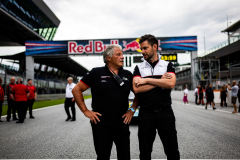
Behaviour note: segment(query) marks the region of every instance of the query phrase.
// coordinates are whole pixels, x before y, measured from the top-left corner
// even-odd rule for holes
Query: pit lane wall
[[[183,91],[173,91],[172,90],[171,95],[172,100],[178,100],[183,101]],[[214,101],[216,104],[220,104],[221,100],[219,97],[220,97],[220,92],[219,90],[215,90],[214,93],[214,97],[215,97]],[[188,101],[191,102],[195,103],[195,93],[194,91],[190,91],[189,89],[188,94]],[[231,99],[231,91],[228,91],[228,93],[227,102],[228,106],[232,106]],[[239,106],[239,103],[237,99],[237,106]],[[204,98],[204,103],[206,102],[206,98]],[[205,93],[204,94],[205,96]]]

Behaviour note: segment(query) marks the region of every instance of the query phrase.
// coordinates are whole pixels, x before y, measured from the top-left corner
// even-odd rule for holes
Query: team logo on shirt
[[[104,78],[102,79],[107,78],[112,78],[109,76],[101,76],[101,78]]]

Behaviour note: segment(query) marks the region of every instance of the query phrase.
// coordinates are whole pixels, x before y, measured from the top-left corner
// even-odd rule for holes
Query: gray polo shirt
[[[238,92],[239,88],[236,84],[235,86],[234,86],[231,88],[232,90],[231,96],[233,97],[237,97]]]

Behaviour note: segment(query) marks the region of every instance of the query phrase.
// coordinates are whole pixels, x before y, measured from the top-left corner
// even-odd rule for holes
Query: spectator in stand
[[[199,95],[199,106],[202,102],[202,105],[204,105],[203,94],[203,88],[199,85],[198,93]]]
[[[194,92],[195,98],[195,104],[198,104],[198,87],[195,88],[195,94]]]
[[[209,87],[207,87],[206,92],[206,97],[207,101],[206,104],[205,109],[207,109],[207,105],[210,104],[210,106],[212,102],[212,106],[213,110],[217,109],[214,107],[214,101],[213,103],[214,96],[213,87],[212,89],[212,84],[209,84]]]
[[[27,99],[29,96],[29,91],[26,85],[23,85],[21,80],[20,77],[17,81],[17,85],[14,86],[11,91],[10,95],[15,103],[17,110],[19,119],[20,120],[15,123],[23,123],[24,121],[25,115],[25,111],[27,106],[26,102],[27,104]]]
[[[187,105],[189,105],[188,102],[188,97],[187,99],[188,94],[188,90],[186,86],[184,88],[183,94],[184,94],[183,98],[184,106],[187,102]]]
[[[227,88],[230,90],[232,90],[231,96],[231,100],[234,107],[234,111],[231,113],[237,113],[237,109],[236,104],[239,87],[236,85],[236,81],[234,79],[233,83],[233,85],[234,86],[230,87],[232,85],[228,84],[230,85],[227,85]]]
[[[221,104],[220,105],[222,110],[223,107],[226,108],[226,100],[227,94],[226,87],[223,85],[220,90],[220,97],[219,97],[221,100]],[[223,102],[224,102],[224,103],[223,104]]]
[[[3,90],[1,83],[2,85],[2,78],[0,78],[0,122],[4,122],[1,120],[2,110],[2,105],[4,101],[4,88]]]
[[[7,86],[7,99],[8,103],[7,118],[7,122],[10,122],[11,116],[12,113],[13,117],[13,122],[14,120],[18,120],[18,118],[16,116],[16,107],[15,103],[10,95],[11,89],[16,85],[15,82],[15,77],[11,77],[10,80],[10,82]]]
[[[238,86],[239,88],[238,93],[238,97],[239,105],[238,112],[240,112],[240,80]]]
[[[27,81],[28,81],[27,87],[29,91],[29,96],[27,100],[27,105],[25,113],[25,118],[27,114],[27,109],[29,109],[29,113],[30,117],[29,118],[33,119],[35,118],[32,113],[32,107],[37,97],[37,94],[36,89],[34,85],[32,85],[32,79],[28,79]]]

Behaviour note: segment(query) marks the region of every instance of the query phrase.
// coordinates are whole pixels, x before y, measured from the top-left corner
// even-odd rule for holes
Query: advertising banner
[[[102,54],[105,48],[110,44],[118,44],[122,46],[123,52],[124,53],[141,53],[141,51],[139,43],[139,38],[127,38],[123,39],[101,39],[83,40],[79,40],[57,41],[27,41],[25,42],[26,50],[25,54],[26,56],[33,55],[60,55],[58,54],[65,55],[72,54],[76,55],[81,54]],[[165,51],[196,51],[197,49],[197,36],[184,36],[180,37],[157,37],[158,41],[159,49],[158,47],[158,52]]]

